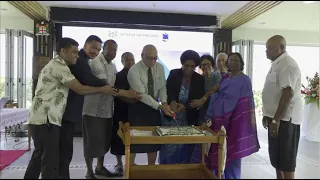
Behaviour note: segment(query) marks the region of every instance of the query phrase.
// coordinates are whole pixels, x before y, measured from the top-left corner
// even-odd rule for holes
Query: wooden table
[[[198,126],[197,128],[205,130],[213,135],[209,136],[157,136],[155,132],[156,126],[132,126],[128,123],[123,124],[121,121],[119,124],[119,129],[117,133],[122,140],[125,146],[125,179],[167,179],[171,178],[176,179],[221,179],[223,171],[224,164],[223,157],[223,153],[227,150],[222,147],[226,138],[226,133],[222,131],[216,133],[214,132],[204,124],[202,127]],[[202,162],[198,164],[182,164],[160,165],[130,165],[130,144],[202,144]],[[205,163],[205,146],[209,143],[219,143],[218,160],[218,177],[213,174],[207,167]],[[152,131],[153,136],[134,136],[129,134],[132,129],[143,131]]]

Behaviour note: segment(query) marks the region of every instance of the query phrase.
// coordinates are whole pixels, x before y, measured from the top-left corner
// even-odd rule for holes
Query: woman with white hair
[[[217,68],[215,72],[214,72],[217,76],[218,74],[218,76],[220,80],[222,76],[227,73],[227,68],[226,64],[228,56],[227,54],[221,52],[221,53],[218,54],[216,58],[216,68]]]

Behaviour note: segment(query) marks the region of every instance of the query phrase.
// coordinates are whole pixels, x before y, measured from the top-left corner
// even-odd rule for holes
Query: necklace
[[[241,70],[239,73],[232,77],[231,78],[231,74],[229,75],[229,79],[232,79],[238,76],[241,72]]]

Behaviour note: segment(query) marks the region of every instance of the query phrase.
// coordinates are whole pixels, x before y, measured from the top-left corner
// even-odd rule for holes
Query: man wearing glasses
[[[129,115],[129,121],[131,126],[159,126],[161,123],[160,109],[165,115],[173,117],[174,112],[170,108],[167,102],[167,95],[166,82],[165,77],[164,68],[161,64],[157,62],[158,57],[158,53],[156,47],[152,45],[146,45],[143,49],[141,55],[142,60],[133,66],[129,71],[127,76],[130,87],[134,90],[142,93],[142,97],[140,101],[134,104],[130,105],[128,113]],[[148,153],[148,165],[154,165],[156,160],[157,154],[161,147],[161,145],[131,145],[131,161],[130,163],[134,164],[135,153]],[[161,104],[158,103],[160,99]]]

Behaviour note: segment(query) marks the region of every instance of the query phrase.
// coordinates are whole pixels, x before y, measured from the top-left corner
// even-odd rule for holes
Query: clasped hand
[[[106,85],[100,88],[102,88],[102,91],[100,92],[114,96],[118,96],[120,91],[121,91],[121,94],[120,95],[127,98],[132,99],[140,100],[142,96],[143,95],[139,92],[134,90],[120,90],[110,85]]]
[[[166,116],[174,117],[172,116],[176,113],[172,110],[171,110],[170,106],[167,104],[162,104],[164,105],[160,105],[159,108]]]
[[[130,90],[126,91],[126,98],[134,99],[139,100],[141,99],[142,95],[143,94],[139,92],[134,90]]]
[[[170,108],[173,112],[177,113],[178,112],[185,111],[185,106],[183,104],[174,102],[170,104]]]
[[[204,98],[200,98],[202,99],[191,100],[190,106],[192,107],[190,108],[199,108],[205,103],[205,99]]]
[[[119,91],[119,90],[110,85],[106,85],[102,87],[102,92],[106,94],[109,94],[113,96],[117,96]]]

